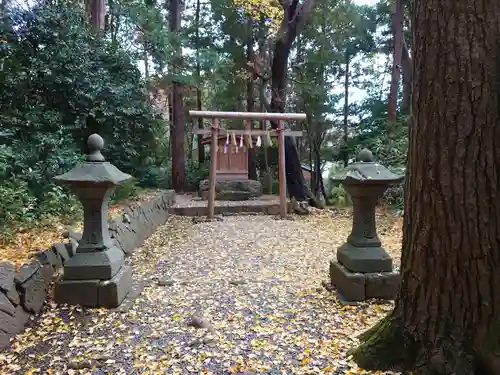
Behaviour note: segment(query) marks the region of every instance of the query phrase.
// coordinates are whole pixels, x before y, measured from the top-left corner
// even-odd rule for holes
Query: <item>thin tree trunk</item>
[[[103,32],[105,25],[105,5],[104,0],[85,0],[85,10],[92,26],[94,30],[98,33]],[[89,115],[86,119],[85,139],[92,134],[101,132],[101,124],[96,120],[94,116]],[[86,143],[84,140],[83,148],[85,153],[89,151]]]
[[[403,85],[403,96],[402,100],[401,109],[403,113],[409,113],[410,111],[411,98],[412,88],[412,76],[411,57],[410,59],[408,48],[404,46],[403,51],[402,59]]]
[[[322,184],[321,161],[320,149],[318,145],[318,141],[316,139],[314,142],[314,156],[315,160],[314,162],[315,184],[315,188],[314,193],[317,199],[321,199],[321,195],[324,190],[323,184]],[[326,195],[325,198],[326,200]]]
[[[255,59],[254,56],[254,42],[252,22],[254,22],[249,18],[247,22],[247,30],[248,34],[247,39],[247,63],[253,63]],[[255,74],[251,72],[247,82],[247,112],[255,112],[254,86]],[[256,148],[248,148],[248,178],[252,180],[257,180],[257,167],[256,152]],[[253,129],[253,122],[251,122],[252,126]]]
[[[145,73],[145,78],[148,79],[150,75],[149,70],[149,63],[148,58],[149,58],[148,54],[147,43],[144,37],[143,48],[143,57]]]
[[[388,369],[393,366],[402,367],[419,375],[496,375],[500,373],[499,335],[500,297],[498,290],[500,283],[500,151],[498,144],[500,137],[500,43],[500,3],[475,0],[420,0],[414,2],[413,43],[414,76],[410,130],[410,145],[402,251],[401,284],[393,313],[363,336],[364,343],[353,352],[355,360],[363,367],[371,369]]]
[[[105,0],[85,0],[85,8],[91,23],[94,29],[99,32],[104,30],[105,24]]]
[[[345,57],[345,66],[344,89],[344,101],[343,136],[344,148],[343,153],[344,167],[347,167],[349,163],[349,153],[347,143],[348,145],[348,138],[349,128],[348,124],[349,110],[349,87],[350,61],[350,57],[347,49],[346,48]]]
[[[412,71],[412,60],[410,55],[411,41],[411,36],[408,38],[403,32],[402,43],[403,41],[402,58],[402,64],[403,86],[403,93],[402,104],[401,109],[403,113],[408,114],[410,113],[412,89],[413,72]],[[411,31],[412,27],[412,24],[410,20],[411,17],[406,17],[406,9],[409,8],[409,4],[403,0],[404,27],[407,30]],[[411,7],[409,10],[410,16],[411,16]]]
[[[263,194],[272,194],[272,186],[273,180],[270,169],[269,165],[269,161],[268,148],[263,146],[264,165],[263,188]],[[266,57],[267,53],[266,44],[266,39],[265,22],[263,16],[259,24],[258,41],[259,58],[263,65],[267,65],[267,61]],[[259,111],[264,112],[267,110],[266,105],[265,88],[266,90],[266,81],[261,76],[259,79]],[[260,127],[263,131],[267,129],[267,124],[265,120],[260,121]]]
[[[172,186],[176,192],[183,192],[186,188],[185,163],[185,152],[184,148],[185,128],[184,107],[182,87],[176,76],[180,73],[180,66],[182,58],[181,53],[181,45],[175,46],[175,56],[171,69],[173,77],[172,98],[172,120],[170,132],[172,151]],[[170,12],[169,16],[170,20],[170,31],[178,36],[180,32],[180,24],[181,8],[180,0],[170,0]]]
[[[403,41],[403,29],[404,13],[403,0],[393,0],[392,23],[392,29],[394,42],[393,53],[393,60],[390,86],[388,110],[388,120],[391,122],[395,122],[397,118],[397,105],[398,91],[401,72]]]
[[[200,42],[200,36],[199,32],[200,24],[200,20],[201,4],[200,0],[197,0],[196,5],[195,21],[196,27],[196,67],[197,87],[196,91],[197,103],[197,110],[202,111],[202,100],[201,79]],[[205,163],[205,149],[202,143],[202,137],[201,135],[197,137],[198,161],[200,163]],[[203,129],[203,120],[202,116],[197,118],[198,129]]]
[[[309,135],[309,158],[310,178],[310,185],[311,191],[316,197],[316,180],[314,174],[315,169],[314,167],[314,163],[315,157],[313,157],[313,150],[314,148],[313,143],[313,139],[312,135]],[[312,129],[313,128],[311,124],[308,124],[308,129]]]

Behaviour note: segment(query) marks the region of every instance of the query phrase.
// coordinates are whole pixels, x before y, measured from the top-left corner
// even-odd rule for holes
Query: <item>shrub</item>
[[[111,201],[114,205],[122,201],[127,200],[138,195],[142,189],[139,185],[137,179],[134,178],[118,186],[113,194]]]
[[[330,191],[329,204],[342,207],[345,206],[351,205],[352,203],[351,199],[349,195],[343,186],[343,185],[339,184],[331,187]]]
[[[51,183],[53,177],[70,169],[80,160],[87,136],[97,131],[107,143],[103,152],[107,159],[125,172],[142,179],[141,172],[158,163],[159,146],[157,140],[165,123],[155,118],[154,110],[137,66],[130,56],[120,45],[93,33],[84,10],[70,2],[57,2],[56,6],[48,2],[37,2],[33,9],[9,10],[4,37],[8,40],[0,50],[0,57],[3,67],[0,71],[0,129],[0,180],[2,184],[0,192],[0,236],[8,236],[15,232],[16,225],[23,227],[46,221],[55,216],[67,221],[78,215],[80,207],[70,192]],[[114,198],[127,197],[138,192],[135,183],[118,189]]]
[[[140,185],[144,187],[151,188],[158,188],[167,189],[171,187],[171,183],[170,179],[171,173],[171,163],[169,163],[165,166],[153,166],[143,171],[141,180],[140,181]]]
[[[201,164],[193,161],[189,161],[186,165],[186,178],[188,186],[192,189],[196,191],[198,188],[201,181],[209,178],[209,174],[210,162],[203,163]]]

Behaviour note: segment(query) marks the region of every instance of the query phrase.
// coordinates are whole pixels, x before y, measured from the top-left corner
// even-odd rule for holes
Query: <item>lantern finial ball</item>
[[[87,144],[89,152],[87,156],[87,160],[91,162],[106,161],[101,153],[101,151],[104,147],[104,140],[99,134],[95,133],[91,135],[90,135],[87,141]]]
[[[372,162],[374,161],[374,157],[371,151],[366,148],[364,148],[359,152],[357,156],[357,160],[361,162]]]

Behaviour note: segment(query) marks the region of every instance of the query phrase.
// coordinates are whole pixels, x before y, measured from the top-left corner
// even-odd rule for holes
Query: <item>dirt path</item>
[[[269,216],[249,216],[229,217],[220,222],[193,224],[190,219],[174,217],[151,237],[143,248],[137,250],[130,262],[134,266],[136,278],[143,280],[147,287],[131,309],[125,312],[49,306],[32,329],[18,336],[11,350],[0,355],[0,373],[5,374],[108,374],[228,374],[249,371],[268,374],[362,374],[347,357],[346,351],[356,343],[355,336],[384,315],[392,306],[372,303],[355,306],[342,306],[336,298],[321,287],[321,282],[327,279],[328,262],[334,255],[334,250],[348,236],[351,218],[343,212],[336,214],[282,221]],[[394,251],[398,250],[398,220],[393,217],[384,217],[381,221],[384,243]],[[195,329],[188,324],[193,314],[202,314],[213,329]],[[89,360],[94,368],[80,368]]]

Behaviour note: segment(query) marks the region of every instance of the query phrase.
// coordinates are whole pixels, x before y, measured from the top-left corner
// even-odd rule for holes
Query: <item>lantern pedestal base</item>
[[[94,252],[78,252],[78,247],[76,254],[64,264],[64,280],[87,280],[91,279],[108,280],[114,277],[119,272],[125,261],[124,254],[122,250],[115,246],[108,249]]]
[[[116,308],[121,304],[132,288],[132,269],[128,266],[123,266],[110,280],[65,280],[64,276],[56,282],[54,290],[54,299],[56,303],[75,305],[79,305],[94,308],[100,307],[107,308]]]
[[[347,242],[338,248],[337,253],[337,260],[345,267],[352,272],[368,273],[373,272],[391,272],[393,268],[392,259],[383,247],[357,247]]]
[[[394,271],[384,272],[377,272],[363,273],[350,271],[340,263],[336,261],[330,261],[330,277],[331,283],[346,301],[363,301],[370,298],[376,298],[390,300],[395,299],[398,290],[400,279],[400,274]]]

